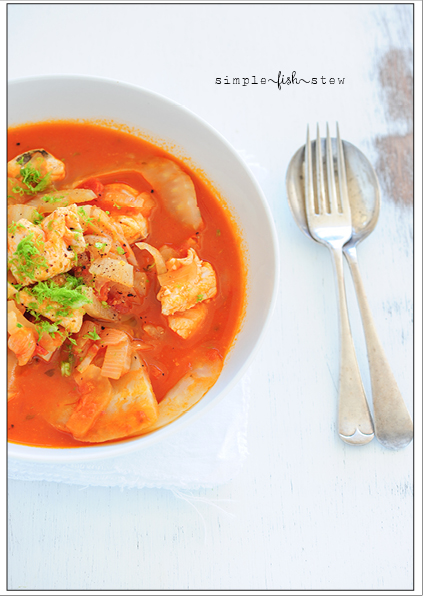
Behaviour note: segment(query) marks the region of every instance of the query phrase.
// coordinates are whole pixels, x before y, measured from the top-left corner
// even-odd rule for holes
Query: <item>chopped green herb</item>
[[[34,318],[37,323],[40,319],[40,315],[37,311],[33,310],[33,309],[37,307],[37,305],[36,303],[32,303],[28,305],[27,306],[27,311],[30,315],[34,317]]]
[[[65,317],[71,315],[73,309],[79,308],[85,304],[90,303],[90,299],[85,295],[84,290],[83,280],[68,274],[64,283],[59,285],[51,279],[46,281],[40,282],[30,288],[25,289],[36,299],[38,303],[30,304],[28,306],[35,309],[45,301],[54,303],[60,307],[56,311],[55,315]],[[48,304],[44,307],[46,311],[55,309],[54,304]]]
[[[77,210],[78,214],[84,221],[87,224],[93,221],[93,218],[89,217],[86,212],[85,213],[84,207],[80,206]]]
[[[125,254],[125,250],[121,247],[117,247],[117,249],[116,249],[118,254]]]
[[[46,203],[55,203],[60,201],[65,198],[65,195],[57,196],[57,197],[49,195],[45,195],[39,198]]]
[[[95,329],[82,336],[85,338],[91,339],[95,341],[100,339],[100,337],[97,332],[96,329]]]
[[[16,222],[12,222],[8,228],[8,232],[13,236],[17,231],[19,229],[25,229],[25,227],[22,223]]]
[[[107,243],[103,242],[96,242],[94,246],[99,250],[102,251],[107,245]]]
[[[12,191],[16,194],[22,195],[24,194],[28,194],[22,187],[15,185],[17,186],[12,187]]]
[[[51,174],[49,171],[43,178],[41,175],[40,171],[35,168],[29,163],[20,169],[20,174],[22,177],[22,182],[27,188],[17,187],[13,188],[13,192],[17,192],[20,194],[35,194],[40,192],[46,188],[50,182]]]
[[[202,301],[204,299],[204,295],[202,294],[198,294],[196,300],[197,303]]]
[[[37,211],[35,211],[32,217],[34,225],[38,225],[43,221],[44,217],[44,216]]]
[[[17,226],[18,227],[16,222],[12,222],[8,227],[8,233],[10,233],[12,235],[16,234],[17,230]]]
[[[60,334],[58,325],[54,323],[52,323],[48,321],[42,321],[36,324],[36,325],[38,333],[38,339],[40,339],[44,333],[48,333],[54,340],[55,334],[55,333],[59,333]]]
[[[9,260],[10,265],[14,268],[15,277],[19,278],[26,277],[32,280],[35,280],[35,272],[37,268],[47,267],[48,265],[41,252],[44,248],[44,242],[39,238],[35,241],[33,240],[34,232],[31,232],[18,243],[16,250],[13,255]]]
[[[61,372],[62,376],[64,376],[69,377],[71,374],[71,363],[68,361],[62,361],[61,364]]]
[[[15,325],[19,328],[22,328],[24,326],[22,324],[18,323]]]

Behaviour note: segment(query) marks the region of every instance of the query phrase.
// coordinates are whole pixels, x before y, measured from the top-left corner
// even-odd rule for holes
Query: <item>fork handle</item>
[[[374,416],[375,432],[378,439],[386,448],[399,449],[407,446],[413,438],[413,424],[379,339],[365,292],[358,265],[356,247],[345,247],[344,252],[350,268],[357,295],[366,341],[371,381]]]
[[[340,360],[339,389],[338,424],[338,434],[344,442],[355,445],[363,445],[371,441],[374,437],[374,429],[361,378],[352,337],[349,320],[344,281],[342,247],[331,247],[330,251],[332,255],[335,268],[338,290],[338,300],[340,324],[341,355]]]

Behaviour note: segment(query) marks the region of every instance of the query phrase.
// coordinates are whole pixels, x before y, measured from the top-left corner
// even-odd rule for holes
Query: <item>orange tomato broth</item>
[[[22,125],[8,130],[8,161],[30,149],[43,148],[66,164],[66,177],[56,187],[70,186],[74,180],[88,178],[100,171],[118,170],[128,162],[160,156],[172,159],[191,176],[196,190],[198,204],[205,226],[196,234],[172,219],[160,204],[151,187],[139,173],[129,171],[116,177],[98,177],[102,183],[118,182],[128,184],[140,192],[150,191],[157,204],[150,218],[150,234],[144,241],[158,247],[167,244],[179,250],[189,238],[197,235],[198,245],[194,247],[201,259],[211,263],[216,272],[218,295],[208,303],[208,317],[201,329],[188,339],[183,339],[169,329],[156,296],[160,287],[154,273],[147,270],[149,290],[140,307],[133,310],[134,339],[143,337],[142,327],[146,322],[166,328],[165,339],[159,348],[139,353],[147,366],[154,392],[159,403],[170,388],[202,358],[226,357],[241,326],[246,296],[245,263],[242,252],[242,240],[235,221],[222,201],[202,174],[191,169],[161,148],[125,131],[92,123],[59,121]],[[18,368],[12,388],[16,394],[8,403],[8,439],[13,442],[28,445],[50,447],[79,447],[93,444],[76,440],[69,434],[57,430],[43,418],[55,402],[55,396],[69,394],[69,404],[78,400],[78,388],[72,377],[63,377],[60,372],[61,350],[57,350],[49,363],[35,356],[27,365]],[[133,247],[141,271],[154,261],[149,253]],[[102,206],[113,214],[113,208]],[[126,213],[123,207],[119,214]]]

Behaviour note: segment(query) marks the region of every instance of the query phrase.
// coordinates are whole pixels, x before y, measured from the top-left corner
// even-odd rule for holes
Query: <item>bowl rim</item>
[[[204,415],[221,401],[238,383],[245,373],[261,346],[276,307],[280,276],[280,259],[278,238],[273,217],[265,196],[254,176],[238,152],[220,132],[202,118],[185,106],[163,95],[138,85],[106,77],[72,74],[50,74],[46,75],[34,75],[9,80],[6,106],[8,114],[9,87],[22,84],[45,83],[65,81],[83,81],[89,84],[91,82],[119,87],[143,94],[153,100],[167,104],[170,109],[183,110],[187,116],[195,121],[198,126],[206,129],[208,133],[217,138],[227,149],[238,164],[254,190],[264,212],[270,232],[270,243],[273,249],[272,254],[274,265],[271,295],[264,323],[249,353],[230,380],[210,402],[198,408],[204,397],[185,413],[172,422],[150,434],[146,434],[113,443],[99,444],[74,448],[40,447],[11,442],[8,442],[8,456],[18,460],[41,463],[79,463],[110,458],[123,455],[149,447],[184,429]],[[117,123],[122,122],[122,118],[110,117]],[[40,122],[44,120],[21,122],[21,124]],[[235,347],[237,340],[235,337],[230,351]],[[142,131],[139,126],[134,126],[134,130]],[[20,126],[18,121],[10,126]]]

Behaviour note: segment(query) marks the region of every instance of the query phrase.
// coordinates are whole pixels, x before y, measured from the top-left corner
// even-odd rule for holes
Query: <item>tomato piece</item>
[[[106,301],[108,296],[109,290],[110,282],[104,282],[98,290],[99,299],[102,301]]]
[[[79,188],[92,190],[97,196],[101,196],[101,195],[104,191],[104,185],[96,178],[92,178],[85,181],[77,187]]]
[[[44,347],[39,344],[38,343],[35,349],[35,354],[44,355],[48,354],[48,350],[44,348]]]
[[[34,331],[27,327],[22,327],[9,337],[8,342],[8,347],[17,357],[19,366],[23,366],[29,362],[33,356],[36,349],[36,335]]]

